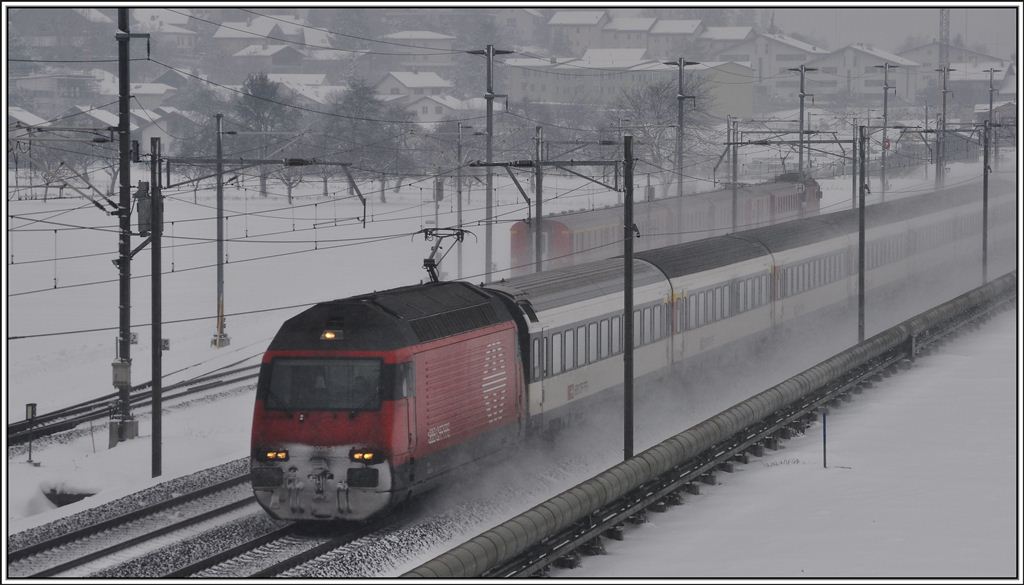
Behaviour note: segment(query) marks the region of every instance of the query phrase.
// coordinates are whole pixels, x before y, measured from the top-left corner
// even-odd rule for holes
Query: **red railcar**
[[[641,236],[634,241],[635,251],[652,249],[732,232],[732,188],[696,194],[634,202],[634,220]],[[565,212],[546,216],[542,222],[542,248],[543,270],[557,269],[623,254],[622,205],[611,205],[603,208]],[[818,183],[809,177],[802,182],[795,173],[779,176],[776,182],[741,186],[737,190],[737,231],[818,214],[821,193]],[[510,267],[513,276],[533,273],[535,264],[535,233],[532,225],[520,220],[511,227]]]
[[[501,449],[508,441],[518,440],[523,428],[523,374],[518,355],[516,324],[503,301],[467,283],[435,283],[318,304],[284,323],[263,358],[254,412],[251,461],[252,481],[257,500],[273,517],[291,520],[362,520],[391,507],[415,493],[429,489],[440,475]]]

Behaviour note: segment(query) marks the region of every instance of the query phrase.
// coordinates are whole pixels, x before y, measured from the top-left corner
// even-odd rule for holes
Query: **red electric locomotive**
[[[252,433],[251,476],[256,499],[275,518],[293,520],[362,520],[432,486],[437,477],[465,463],[489,455],[520,436],[523,422],[523,379],[514,320],[503,300],[468,283],[450,282],[408,287],[318,304],[285,322],[264,355],[259,377]]]

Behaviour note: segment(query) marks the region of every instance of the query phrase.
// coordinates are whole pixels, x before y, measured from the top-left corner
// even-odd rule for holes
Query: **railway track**
[[[247,474],[239,476],[100,522],[12,551],[7,554],[8,572],[11,577],[31,578],[87,576],[161,546],[161,541],[184,538],[187,534],[203,530],[203,526],[224,522],[247,513],[262,513],[252,494]]]
[[[118,397],[115,392],[37,416],[32,422],[25,420],[9,424],[7,431],[8,445],[18,445],[46,436],[71,430],[83,423],[105,419],[110,416],[112,406]],[[162,390],[163,401],[174,400],[198,393],[253,380],[258,376],[258,365],[232,367],[199,376],[166,386]],[[130,396],[131,408],[143,408],[151,404],[152,397],[148,390],[151,386],[151,381],[133,387]]]
[[[255,537],[233,547],[170,572],[164,578],[196,577],[201,578],[266,578],[284,576],[291,572],[302,573],[302,566],[306,564],[316,564],[320,558],[342,554],[363,539],[371,539],[383,529],[384,523],[374,523],[363,525],[350,523],[331,525],[314,533],[295,524],[290,524],[272,532]]]

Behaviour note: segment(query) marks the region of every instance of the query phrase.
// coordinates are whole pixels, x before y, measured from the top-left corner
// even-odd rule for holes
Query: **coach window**
[[[621,352],[621,321],[620,317],[616,316],[611,319],[611,349],[613,356]]]
[[[534,337],[532,344],[532,377],[535,382],[541,378],[542,364],[542,356],[540,351],[541,341],[539,337]]]
[[[586,365],[586,358],[587,354],[586,345],[586,330],[585,326],[579,326],[576,330],[576,366],[579,367]]]
[[[723,318],[727,318],[731,315],[730,308],[731,305],[730,300],[730,292],[731,288],[729,284],[723,285]]]
[[[688,330],[698,327],[698,320],[697,315],[699,302],[699,298],[694,294],[689,294],[687,302],[687,309],[688,317],[684,327]]]
[[[565,360],[564,369],[567,371],[574,368],[575,360],[575,331],[572,327],[565,331]]]
[[[562,372],[563,355],[562,338],[562,333],[557,333],[552,336],[552,362],[551,374],[556,375]]]
[[[609,319],[604,319],[600,322],[599,341],[600,339],[599,347],[600,353],[599,357],[602,359],[608,357],[609,349]]]
[[[641,310],[633,310],[633,347],[635,348],[640,346],[642,337],[641,337],[643,326],[642,328],[643,323],[641,317]]]
[[[595,363],[598,358],[598,323],[592,323],[588,325],[588,341],[589,359],[590,363]]]
[[[654,341],[662,338],[663,334],[663,325],[664,317],[663,306],[661,304],[654,306],[653,315],[653,323],[654,327],[653,336]]]
[[[551,361],[550,339],[547,337],[543,337],[543,356],[542,377],[547,378],[550,374],[549,370]]]

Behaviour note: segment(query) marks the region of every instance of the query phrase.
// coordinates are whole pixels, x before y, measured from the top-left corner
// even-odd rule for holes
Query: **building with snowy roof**
[[[551,38],[551,45],[554,50],[575,56],[582,55],[588,48],[598,46],[600,42],[603,28],[611,19],[604,10],[561,10],[554,13],[548,23],[548,27]]]
[[[818,71],[805,73],[805,92],[814,94],[817,99],[842,102],[851,101],[881,101],[885,78],[884,63],[897,66],[889,69],[888,78],[889,86],[895,90],[889,96],[890,105],[916,103],[921,80],[919,73],[920,64],[909,59],[867,44],[854,43],[806,63],[807,67],[815,67]],[[800,73],[789,71],[790,79],[778,82],[776,86],[783,97],[798,99]]]

